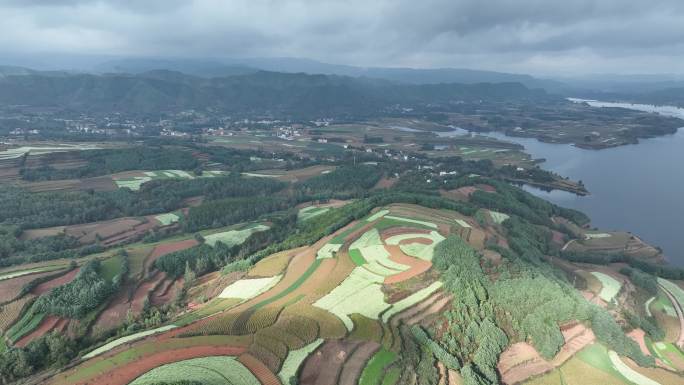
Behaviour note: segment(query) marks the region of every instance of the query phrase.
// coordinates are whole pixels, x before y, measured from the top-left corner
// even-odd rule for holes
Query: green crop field
[[[160,222],[163,226],[167,226],[173,223],[179,222],[180,216],[174,213],[164,213],[166,214],[162,214],[155,216],[155,219]]]
[[[378,385],[380,384],[384,374],[384,369],[393,362],[397,358],[397,354],[383,348],[376,353],[368,362],[362,373],[359,381],[359,385]]]
[[[107,352],[121,345],[143,338],[147,336],[166,331],[173,329],[177,326],[174,325],[165,326],[150,330],[140,332],[119,338],[112,341],[84,355],[81,359],[89,359],[99,355]]]
[[[118,255],[107,259],[101,262],[99,272],[102,277],[106,280],[111,281],[115,276],[121,272],[122,262],[122,257]]]
[[[258,303],[253,306],[252,309],[258,309],[269,304],[274,302],[284,297],[292,292],[301,286],[314,272],[319,266],[322,260],[316,259],[304,273],[294,282],[286,289],[274,296]]]
[[[603,273],[594,271],[590,273],[595,276],[602,283],[602,288],[599,294],[600,298],[609,303],[612,301],[619,292],[621,288],[621,283],[611,276]]]
[[[364,258],[360,251],[357,249],[352,249],[354,250],[349,250],[349,255],[352,260],[355,264],[359,266],[363,265],[368,262],[364,259]]]
[[[48,272],[57,270],[61,269],[65,267],[64,265],[50,265],[52,266],[47,266],[34,268],[30,269],[18,270],[5,273],[0,276],[0,281],[8,279],[15,278],[30,274],[44,272]]]
[[[318,339],[313,342],[299,349],[289,351],[287,356],[282,365],[281,369],[278,374],[278,376],[283,384],[289,384],[292,377],[296,376],[300,366],[309,355],[312,352],[320,346],[325,341],[322,339]]]
[[[6,334],[7,338],[13,343],[14,343],[23,337],[31,332],[42,322],[46,315],[45,313],[36,313],[30,308],[13,326],[9,328]]]
[[[204,237],[205,243],[213,247],[218,241],[228,246],[232,246],[241,244],[251,235],[256,232],[265,231],[269,229],[268,226],[261,224],[256,224],[240,230],[232,230],[206,235]]]
[[[310,206],[300,210],[298,213],[298,221],[306,221],[310,219],[328,212],[331,208],[323,207]]]
[[[233,357],[222,357],[207,357],[191,359],[161,366],[154,369],[137,378],[129,385],[153,385],[163,383],[177,383],[180,381],[192,381],[201,383],[207,385],[224,385],[228,384],[253,385],[260,385],[258,379],[242,364]]]

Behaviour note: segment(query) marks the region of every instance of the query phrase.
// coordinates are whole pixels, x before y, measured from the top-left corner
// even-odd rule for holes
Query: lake
[[[582,197],[562,191],[545,192],[528,186],[523,187],[528,191],[559,205],[580,210],[591,217],[593,225],[603,229],[630,231],[652,244],[662,248],[670,263],[684,267],[684,128],[673,135],[641,140],[639,144],[601,150],[587,150],[568,145],[543,143],[533,139],[508,137],[500,133],[494,133],[490,136],[524,145],[527,152],[535,158],[547,159],[542,167],[575,180],[582,180],[590,192],[590,196]],[[588,101],[591,105],[599,107],[621,107],[664,114],[684,118],[684,109],[674,107]]]

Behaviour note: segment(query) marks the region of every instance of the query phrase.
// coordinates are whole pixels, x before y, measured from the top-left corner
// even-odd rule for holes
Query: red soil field
[[[148,298],[151,293],[157,286],[161,284],[162,280],[166,277],[165,273],[157,272],[149,279],[145,281],[139,285],[132,298],[130,306],[132,314],[137,314],[141,313],[144,307],[145,300]]]
[[[390,188],[394,186],[398,180],[398,178],[386,178],[382,177],[373,188],[374,189],[385,189]]]
[[[69,226],[65,229],[65,233],[70,236],[77,238],[84,244],[96,242],[96,233],[102,239],[106,239],[127,231],[142,223],[138,220],[129,218],[122,218],[114,220],[90,223],[81,225]]]
[[[148,220],[148,221],[135,226],[129,230],[108,238],[101,243],[106,246],[111,246],[120,244],[125,243],[130,240],[138,239],[148,233],[148,231],[155,228],[160,226],[156,220]]]
[[[565,241],[564,240],[564,234],[554,230],[552,230],[553,237],[552,238],[553,242],[554,242],[559,245],[564,245]]]
[[[409,227],[392,227],[382,231],[380,235],[383,242],[389,238],[396,235],[409,234],[430,234],[429,230],[413,228]]]
[[[412,238],[410,239],[405,239],[400,241],[398,245],[405,245],[415,243],[427,245],[430,245],[434,242],[430,239],[424,238]]]
[[[116,327],[125,319],[127,312],[130,307],[129,298],[129,288],[123,287],[111,301],[107,308],[99,314],[92,328],[94,332],[110,330]]]
[[[309,356],[305,361],[301,371],[299,385],[337,385],[337,379],[340,372],[345,361],[362,342],[358,341],[344,340],[331,340],[326,342]]]
[[[41,337],[46,334],[53,330],[64,331],[70,320],[51,315],[45,318],[38,327],[31,332],[20,339],[15,343],[15,346],[20,347],[25,347],[29,343],[34,340]]]
[[[250,354],[246,353],[238,356],[238,361],[242,363],[246,367],[255,375],[262,385],[281,385],[279,378],[269,369],[260,361]]]
[[[99,314],[93,327],[94,332],[110,330],[120,325],[126,317],[129,309],[133,315],[139,314],[143,309],[145,300],[149,294],[165,278],[164,274],[157,272],[151,279],[144,281],[136,288],[130,285],[124,286],[115,296],[105,310]],[[130,293],[135,290],[132,295]]]
[[[649,351],[644,339],[645,333],[642,329],[635,329],[626,334],[626,335],[638,343],[641,350],[643,354],[648,356],[651,355],[650,351]]]
[[[391,284],[404,281],[428,271],[432,266],[431,262],[422,260],[408,256],[402,252],[399,246],[386,245],[385,248],[390,254],[390,260],[399,263],[410,266],[408,270],[386,277],[384,281],[385,284]]]
[[[157,258],[170,253],[187,249],[195,246],[199,243],[194,239],[185,240],[174,242],[161,244],[155,247],[151,254],[147,258],[145,262],[145,266],[151,266]]]
[[[0,281],[0,303],[8,302],[14,300],[20,294],[23,287],[30,282],[36,279],[52,275],[57,274],[56,270],[51,272],[48,272],[32,274],[21,276],[16,278],[8,279]]]
[[[477,188],[473,186],[466,186],[464,187],[459,188],[453,191],[456,192],[456,193],[464,196],[469,197],[476,191],[477,191]]]
[[[375,342],[366,342],[357,348],[344,364],[340,374],[340,379],[338,383],[340,385],[357,385],[359,379],[362,371],[371,357],[381,346]]]
[[[492,193],[496,192],[496,190],[493,186],[485,184],[479,184],[475,186],[475,187],[483,191]]]
[[[244,353],[245,347],[217,346],[197,346],[172,350],[156,353],[142,357],[125,365],[106,372],[88,380],[77,384],[82,385],[95,384],[100,385],[126,385],[143,374],[159,366],[189,359],[213,356],[234,356]]]
[[[64,285],[72,281],[77,275],[80,269],[76,268],[56,278],[46,282],[41,283],[32,290],[32,293],[36,295],[40,295],[49,291],[56,287]]]
[[[162,305],[168,303],[175,298],[178,292],[182,289],[183,283],[183,278],[173,281],[166,279],[164,283],[156,290],[153,293],[151,297],[151,304],[157,306]]]

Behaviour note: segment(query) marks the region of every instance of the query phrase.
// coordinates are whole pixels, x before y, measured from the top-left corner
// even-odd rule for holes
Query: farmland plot
[[[224,385],[229,384],[260,385],[258,379],[241,363],[237,361],[234,357],[220,356],[216,357],[210,357],[196,358],[165,365],[156,368],[135,379],[130,385],[148,385],[164,383],[177,383],[180,381],[195,381],[207,385]]]
[[[602,288],[599,294],[600,298],[608,303],[612,301],[621,289],[621,283],[617,280],[611,276],[604,273],[594,271],[590,273],[595,276],[602,283]]]
[[[158,222],[164,226],[167,226],[172,224],[178,222],[180,218],[177,214],[171,213],[165,213],[167,214],[162,214],[155,216],[155,218]]]
[[[86,360],[107,352],[117,347],[130,342],[152,335],[177,328],[175,325],[168,325],[162,327],[137,333],[119,338],[104,345],[84,355],[82,359]]]
[[[425,300],[442,287],[443,283],[441,281],[437,281],[428,286],[393,304],[391,308],[382,315],[382,320],[385,324],[389,321],[392,316],[412,307]]]
[[[310,207],[302,208],[298,213],[298,221],[306,221],[310,219],[328,212],[331,208],[325,207],[308,206]]]
[[[494,222],[494,223],[498,224],[502,224],[505,220],[509,219],[509,215],[495,211],[489,211],[490,216]]]
[[[213,247],[217,242],[221,242],[228,246],[238,245],[242,243],[251,235],[256,232],[264,231],[269,229],[269,227],[265,225],[259,224],[240,230],[232,230],[224,232],[221,232],[204,236],[205,243]]]
[[[341,248],[343,244],[331,243],[327,243],[321,247],[317,253],[316,259],[323,259],[334,258],[334,254],[338,252]]]
[[[620,374],[626,378],[631,382],[638,385],[660,385],[658,382],[654,381],[647,377],[639,373],[628,366],[621,360],[617,353],[613,351],[609,351],[608,354],[611,361],[614,367]]]
[[[267,291],[277,284],[283,276],[281,275],[266,278],[245,279],[237,281],[225,288],[219,296],[219,298],[236,298],[246,300],[253,298]]]
[[[327,310],[334,314],[343,321],[348,330],[353,330],[353,323],[348,315],[358,313],[372,319],[377,319],[380,313],[391,306],[384,301],[384,294],[381,289],[381,285],[384,280],[384,276],[373,273],[361,267],[357,267],[352,272],[342,283],[328,294],[317,301],[312,305]]]
[[[398,221],[415,224],[431,228],[437,229],[439,227],[435,224],[430,222],[422,221],[414,219],[390,215],[386,215],[384,218]]]
[[[387,239],[387,243],[390,245],[394,245],[399,244],[400,249],[407,255],[426,261],[431,261],[433,256],[435,247],[445,239],[441,234],[435,231],[431,231],[430,234],[415,234],[410,238],[422,238],[427,239],[432,242],[429,244],[419,242],[407,243],[402,243],[402,241],[408,240],[402,235],[398,235]]]
[[[318,339],[313,342],[299,349],[289,351],[287,357],[283,363],[281,369],[278,374],[278,376],[283,384],[288,384],[291,377],[295,377],[300,367],[309,354],[318,348],[324,341],[323,339]]]

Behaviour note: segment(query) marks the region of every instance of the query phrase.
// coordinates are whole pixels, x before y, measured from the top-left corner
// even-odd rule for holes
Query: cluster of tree
[[[625,317],[629,323],[632,328],[640,328],[646,332],[654,341],[660,341],[664,339],[666,335],[664,330],[660,327],[654,317],[642,317],[637,314],[632,313],[628,311],[624,312]]]
[[[496,193],[477,191],[471,195],[471,201],[481,207],[491,209],[518,216],[527,220],[535,224],[551,227],[557,227],[549,220],[553,216],[559,216],[571,220],[579,225],[583,225],[589,222],[589,218],[584,214],[575,210],[563,208],[548,202],[511,185],[507,183],[488,179],[483,179],[478,181],[470,181],[469,184],[480,183],[484,183],[489,184],[495,187]]]
[[[547,359],[553,358],[565,342],[558,325],[561,323],[576,320],[587,320],[589,316],[587,303],[573,287],[559,283],[552,275],[543,274],[541,270],[527,267],[523,269],[513,277],[505,277],[498,279],[491,289],[493,298],[501,324],[508,325],[507,330],[509,335],[521,341],[530,340],[540,354]]]
[[[433,259],[434,267],[440,272],[446,290],[455,294],[451,308],[444,313],[448,325],[441,333],[440,343],[448,353],[458,358],[461,362],[464,384],[469,385],[499,383],[496,365],[500,354],[508,344],[508,336],[496,325],[493,302],[490,295],[491,283],[480,266],[479,257],[476,251],[458,236],[451,236],[436,247]]]
[[[37,181],[84,178],[110,174],[130,170],[154,170],[169,169],[192,170],[198,167],[199,163],[189,150],[177,147],[173,148],[145,146],[138,146],[127,148],[82,151],[78,152],[79,158],[87,164],[77,168],[59,169],[46,165],[36,168],[22,168],[20,172],[23,179],[30,181]],[[50,164],[50,158],[56,155],[47,155],[46,163]]]
[[[506,233],[510,248],[517,253],[520,257],[529,262],[538,265],[542,262],[543,255],[548,253],[549,249],[549,241],[552,236],[550,232],[546,227],[535,225],[516,216],[512,216],[503,223],[503,227],[506,229]]]
[[[99,260],[91,260],[82,267],[74,280],[64,285],[55,288],[49,292],[40,296],[32,306],[32,311],[39,313],[43,313],[52,314],[67,318],[78,319],[84,317],[87,313],[101,304],[117,289],[127,269],[123,265],[121,269],[122,271],[113,281],[107,281],[100,273],[100,264]],[[122,258],[122,263],[126,264],[127,258]]]
[[[0,353],[0,384],[9,384],[31,375],[41,370],[52,367],[63,367],[78,354],[78,344],[74,341],[63,334],[54,332],[46,335],[31,342],[25,348],[14,348],[8,349]]]
[[[329,173],[314,177],[297,185],[298,189],[307,195],[331,198],[346,198],[366,195],[368,191],[376,184],[382,175],[382,171],[378,167],[361,165],[359,166],[342,166]]]
[[[631,267],[639,270],[645,273],[650,274],[667,279],[678,280],[684,279],[684,269],[668,265],[650,262],[633,256],[620,253],[611,254],[596,252],[564,251],[559,254],[562,258],[572,262],[597,264],[600,265],[605,265],[613,263],[626,263]]]
[[[6,225],[0,225],[0,259],[8,258],[18,253],[33,254],[56,252],[75,248],[79,245],[77,239],[64,235],[48,236],[28,241],[20,238],[21,230],[18,226]]]
[[[652,295],[656,295],[658,292],[658,283],[656,278],[653,274],[646,273],[637,268],[624,267],[620,269],[620,273],[625,275],[629,277],[631,282],[637,286],[642,288]]]
[[[273,196],[255,196],[251,197],[229,198],[205,202],[199,206],[191,208],[188,213],[183,222],[183,226],[186,231],[193,232],[203,229],[219,227],[256,219],[262,215],[273,212],[287,209],[295,205],[297,201],[287,197]]]
[[[401,325],[399,330],[403,344],[402,347],[402,352],[398,366],[401,368],[401,375],[397,384],[402,385],[434,385],[438,383],[439,379],[439,372],[435,369],[437,361],[432,349],[426,342],[426,340],[432,341],[429,337],[418,331],[418,335],[406,325]]]
[[[558,330],[558,322],[574,319],[589,321],[598,340],[620,354],[631,358],[642,366],[652,366],[654,362],[652,357],[644,355],[636,342],[625,335],[622,329],[608,311],[598,306],[591,304],[577,294],[562,274],[558,273],[547,264],[539,263],[547,245],[542,240],[543,236],[537,238],[535,227],[519,218],[512,217],[504,223],[509,233],[509,243],[513,252],[506,255],[515,262],[500,275],[492,292],[499,308],[506,309],[502,322],[514,325],[511,331],[526,333],[520,337],[531,337],[535,345],[542,355],[549,357],[555,354],[563,342],[562,336]]]
[[[155,261],[155,267],[171,276],[177,277],[190,272],[195,276],[203,275],[208,272],[228,267],[241,270],[250,266],[252,262],[246,258],[270,245],[278,244],[290,236],[297,227],[297,216],[295,210],[291,210],[282,215],[271,217],[271,225],[268,230],[252,233],[242,244],[229,246],[217,241],[213,247],[203,243],[202,236],[196,236],[202,243],[192,248],[164,255]]]

